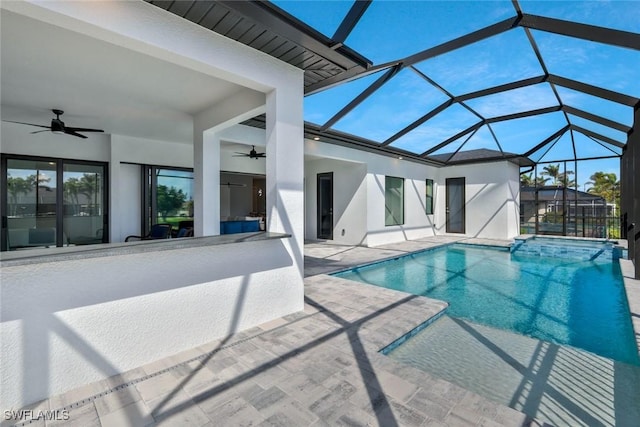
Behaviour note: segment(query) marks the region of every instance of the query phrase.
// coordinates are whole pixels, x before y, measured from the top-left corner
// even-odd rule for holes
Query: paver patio
[[[39,420],[31,425],[123,426],[127,425],[226,426],[382,425],[423,426],[507,426],[544,425],[540,421],[419,370],[398,363],[379,353],[380,349],[416,327],[445,308],[445,303],[427,298],[339,279],[321,273],[446,243],[459,239],[440,237],[375,248],[350,247],[312,242],[305,247],[307,273],[314,272],[305,279],[305,307],[302,311],[87,386],[30,406],[34,409],[68,410],[69,420],[62,422],[47,422]],[[471,238],[470,243],[490,243]],[[492,244],[507,244],[493,240]]]

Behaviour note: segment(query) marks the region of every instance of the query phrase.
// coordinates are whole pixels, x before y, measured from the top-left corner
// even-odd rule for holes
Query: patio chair
[[[184,227],[179,230],[176,237],[178,238],[185,237],[192,237],[194,236],[193,227]]]
[[[144,236],[131,235],[126,237],[125,242],[127,242],[131,239],[135,238],[141,240],[147,240],[166,239],[170,237],[172,228],[171,224],[153,224],[151,228],[150,232]]]

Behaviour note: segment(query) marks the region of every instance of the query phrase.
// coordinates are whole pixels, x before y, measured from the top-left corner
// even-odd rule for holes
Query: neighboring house
[[[576,216],[576,208],[578,216],[596,217],[609,216],[616,216],[615,205],[607,202],[603,197],[594,194],[560,186],[546,186],[542,187],[521,187],[520,193],[521,215],[522,222],[530,222],[535,221],[535,215],[540,216],[549,213],[561,213],[566,211],[572,216]]]
[[[560,186],[544,186],[540,187],[520,187],[520,223],[523,232],[532,234],[537,233],[562,234],[562,216],[565,215],[570,228],[569,234],[575,233],[577,223],[578,233],[581,236],[583,227],[589,229],[584,233],[590,237],[604,237],[602,228],[605,226],[607,219],[613,219],[616,215],[615,205],[607,202],[603,197],[594,194]],[[536,220],[539,225],[536,231]]]

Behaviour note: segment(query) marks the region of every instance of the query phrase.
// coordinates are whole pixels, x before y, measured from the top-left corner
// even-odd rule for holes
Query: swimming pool
[[[447,311],[448,316],[515,332],[542,340],[580,348],[608,358],[636,365],[640,364],[619,264],[611,259],[582,259],[521,255],[505,248],[483,247],[459,244],[446,246],[333,274],[339,277],[447,301],[450,305]]]

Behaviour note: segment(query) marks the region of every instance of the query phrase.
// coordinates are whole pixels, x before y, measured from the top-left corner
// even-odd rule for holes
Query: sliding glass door
[[[152,225],[162,223],[171,225],[174,235],[182,228],[193,227],[193,213],[194,209],[193,200],[193,173],[191,169],[161,167],[160,166],[144,165],[143,170],[144,175],[143,204],[145,213],[142,226],[144,234],[148,233]]]
[[[107,241],[106,190],[106,165],[102,163],[46,158],[2,156],[2,250],[10,250],[101,243]]]
[[[102,243],[105,239],[105,227],[106,221],[105,198],[104,192],[105,186],[104,166],[100,165],[82,164],[64,161],[63,166],[63,195],[64,201],[63,232],[68,244],[80,245]]]
[[[3,217],[3,230],[6,225],[6,242],[9,250],[36,246],[56,246],[57,240],[57,167],[55,162],[37,160],[7,159],[6,185],[3,187],[6,213]]]

